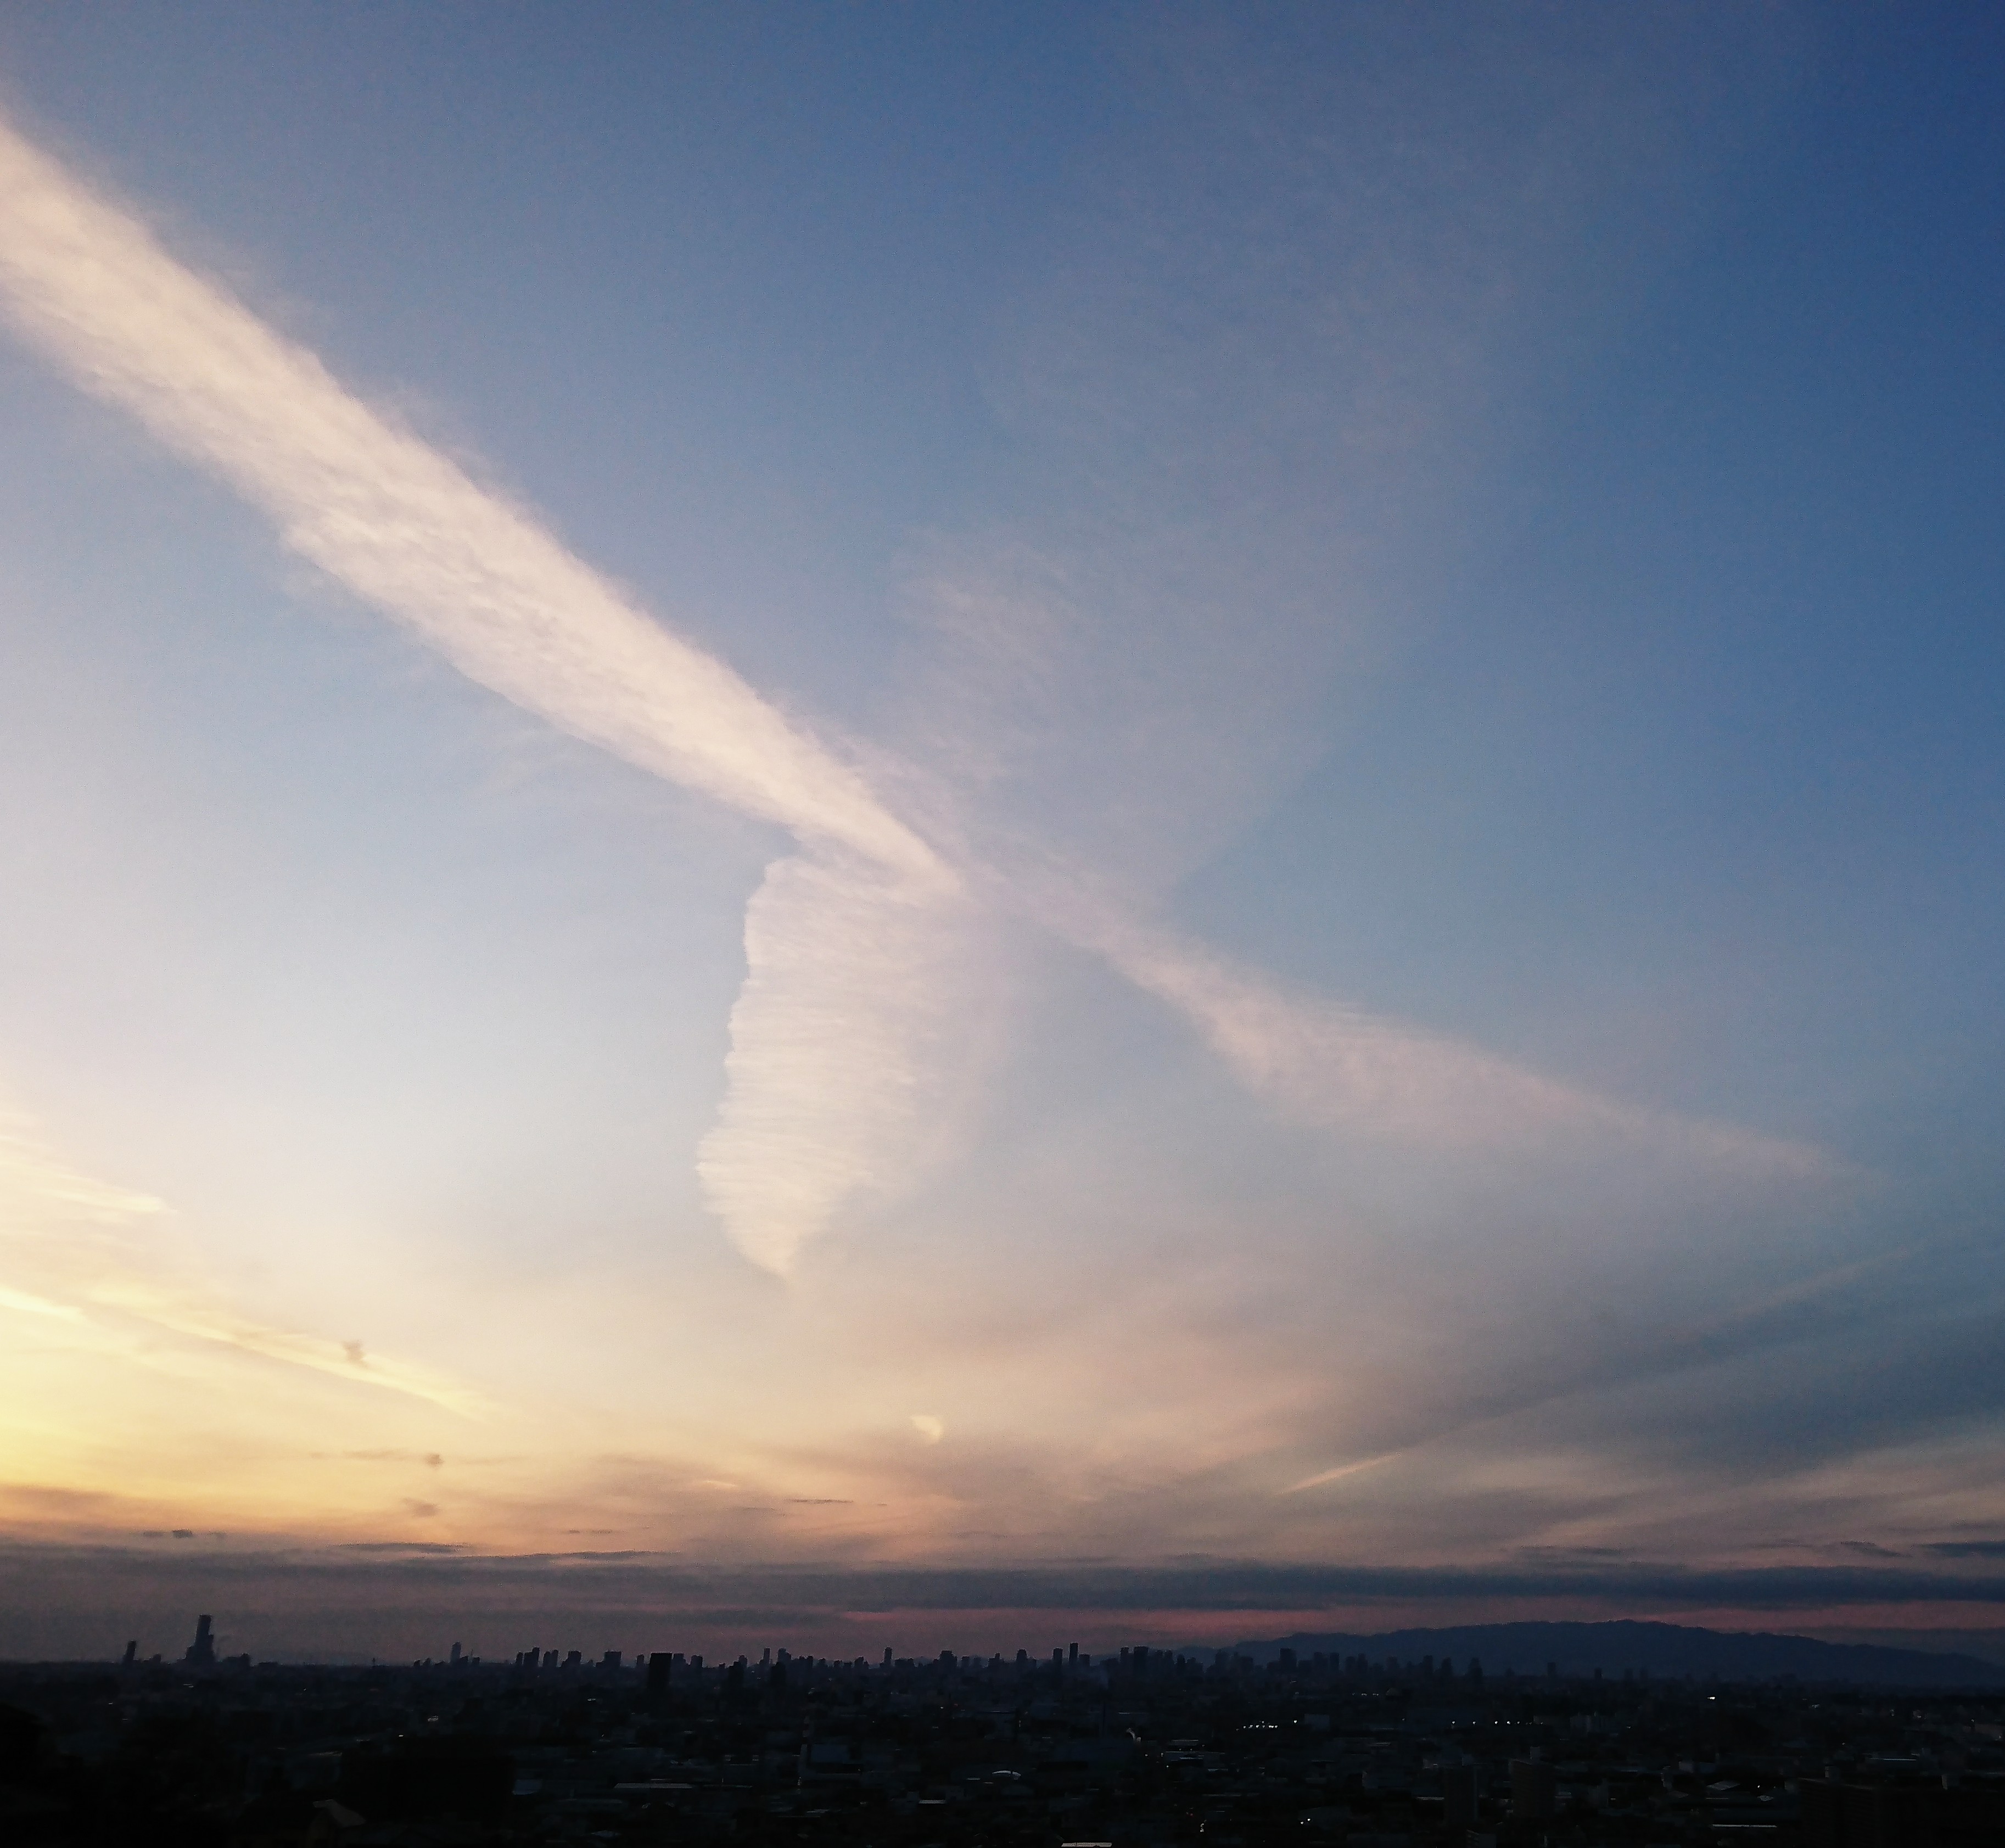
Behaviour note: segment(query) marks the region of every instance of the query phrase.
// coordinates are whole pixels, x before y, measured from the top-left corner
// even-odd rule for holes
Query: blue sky
[[[16,1421],[0,1435],[0,1515],[33,1571],[109,1548],[144,1600],[192,1571],[249,1586],[330,1546],[627,1554],[719,1571],[1002,1572],[1108,1639],[1243,1627],[1260,1586],[1277,1624],[1524,1607],[1873,1625],[1983,1622],[1997,1505],[1999,914],[2000,28],[1967,10],[1444,9],[427,10],[19,9],[0,24],[7,148],[0,346],[0,1334]],[[1219,1598],[1142,1612],[1094,1573],[1214,1560]],[[1045,1621],[915,1591],[911,1629]],[[691,1594],[682,1625],[729,1643],[744,1590]],[[760,1618],[834,1639],[848,1621],[821,1592]]]

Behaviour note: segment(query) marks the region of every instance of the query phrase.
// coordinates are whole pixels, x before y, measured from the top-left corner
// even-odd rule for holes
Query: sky
[[[543,1646],[924,1653],[1585,1615],[1875,1635],[2005,1628],[2005,1315],[2000,552],[2005,552],[2005,22],[1954,7],[322,8],[290,5],[0,9],[0,1654],[174,1653],[207,1610],[227,1651],[406,1657]]]

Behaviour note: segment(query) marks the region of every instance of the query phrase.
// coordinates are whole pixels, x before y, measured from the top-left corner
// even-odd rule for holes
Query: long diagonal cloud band
[[[748,982],[733,1016],[729,1095],[699,1160],[708,1200],[742,1251],[778,1272],[857,1189],[895,1184],[912,1150],[974,891],[1101,954],[1119,973],[1185,1014],[1248,1085],[1299,1116],[1394,1139],[1468,1147],[1561,1130],[1667,1140],[1771,1173],[1798,1175],[1825,1167],[1814,1151],[1720,1130],[1611,1105],[1455,1043],[1295,996],[1092,901],[1076,882],[1020,880],[946,858],[888,806],[859,771],[718,661],[649,618],[532,518],[338,385],[318,359],[170,257],[150,234],[0,121],[0,312],[87,391],[135,414],[163,443],[220,476],[273,517],[291,548],[411,630],[472,680],[623,760],[792,830],[806,853],[777,863],[747,918]]]
[[[317,359],[171,258],[148,232],[0,121],[0,304],[20,332],[92,393],[134,413],[163,443],[220,476],[274,518],[291,548],[413,631],[472,680],[630,763],[785,827],[841,873],[778,880],[791,893],[827,888],[820,919],[793,905],[778,936],[756,906],[746,942],[752,977],[738,1011],[725,1116],[702,1163],[709,1201],[746,1254],[778,1270],[852,1189],[895,1165],[895,1130],[913,1112],[912,1007],[854,996],[846,1010],[855,1035],[836,1084],[829,1038],[814,1025],[842,973],[882,947],[837,938],[845,929],[900,922],[908,936],[955,890],[957,878],[918,835],[884,807],[859,773],[719,662],[641,613],[533,520],[342,388]],[[788,946],[778,975],[767,946]]]
[[[702,790],[810,838],[837,842],[888,868],[925,880],[945,877],[936,855],[877,800],[858,774],[764,699],[726,666],[647,618],[536,523],[342,388],[312,353],[279,336],[234,300],[173,260],[142,226],[89,191],[0,121],[0,289],[16,326],[93,393],[133,413],[165,444],[216,472],[276,519],[289,545],[352,590],[409,626],[472,680],[634,764]]]

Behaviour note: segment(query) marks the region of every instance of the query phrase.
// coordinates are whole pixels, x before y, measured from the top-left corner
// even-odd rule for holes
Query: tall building
[[[1441,1772],[1445,1825],[1452,1841],[1476,1826],[1479,1816],[1477,1769],[1473,1763],[1444,1767]]]
[[[1549,1762],[1513,1759],[1510,1763],[1512,1816],[1520,1819],[1547,1819],[1558,1813],[1556,1768]]]
[[[198,1615],[197,1628],[194,1641],[185,1653],[184,1660],[191,1665],[204,1667],[214,1666],[216,1660],[212,1629],[212,1618],[209,1614]]]

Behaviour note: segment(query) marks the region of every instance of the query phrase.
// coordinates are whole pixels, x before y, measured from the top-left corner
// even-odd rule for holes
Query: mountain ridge
[[[1470,1657],[1481,1662],[1487,1681],[1514,1673],[1519,1681],[1543,1679],[1550,1663],[1563,1679],[1631,1675],[1743,1681],[1779,1680],[1914,1686],[2005,1687],[2005,1665],[1966,1653],[1830,1642],[1775,1632],[1726,1632],[1638,1619],[1602,1621],[1528,1621],[1407,1628],[1373,1633],[1306,1632],[1235,1644],[1233,1651],[1264,1663],[1276,1660],[1283,1648],[1308,1657],[1319,1653],[1365,1656],[1375,1667],[1391,1655],[1406,1664],[1424,1655],[1456,1663],[1465,1674]]]

